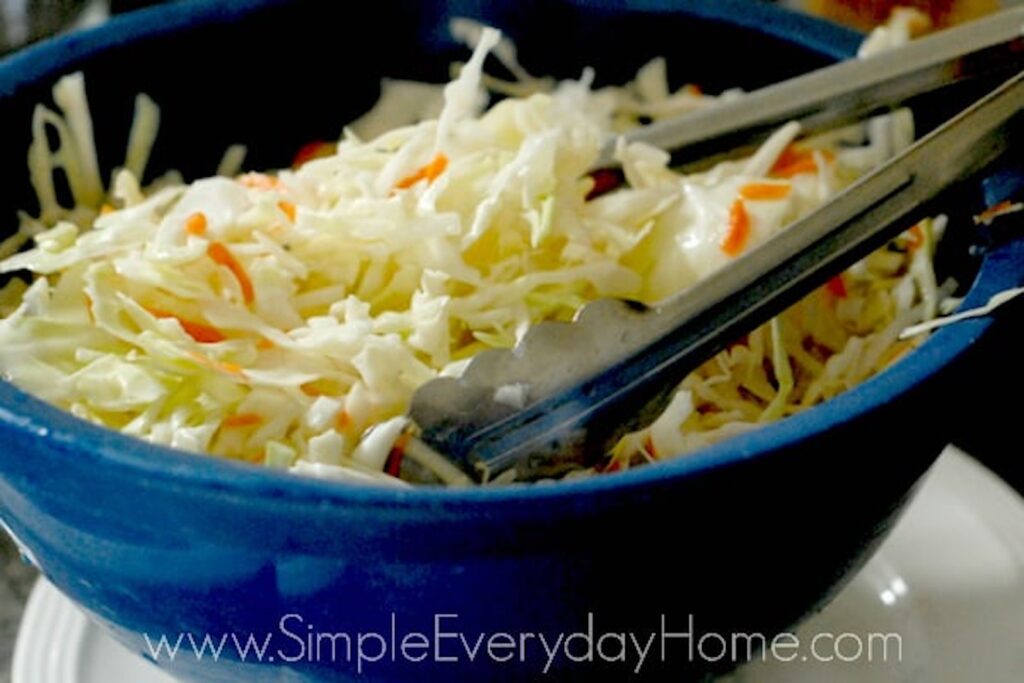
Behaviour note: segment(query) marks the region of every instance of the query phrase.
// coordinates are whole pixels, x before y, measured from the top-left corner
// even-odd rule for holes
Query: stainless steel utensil
[[[1013,124],[1024,105],[1024,71],[802,220],[700,283],[654,308],[619,300],[600,300],[581,308],[574,323],[542,323],[533,327],[513,350],[484,352],[476,357],[459,379],[434,379],[416,391],[409,414],[420,431],[403,465],[403,477],[430,481],[432,469],[423,462],[444,460],[473,479],[486,480],[513,467],[519,479],[556,475],[572,467],[592,465],[624,434],[649,424],[661,412],[680,380],[733,339],[765,321],[930,213],[928,203],[949,187],[970,179],[1009,149],[1017,133]],[[998,15],[1011,18],[1016,27],[1008,39],[1002,23],[989,21],[976,31],[954,28],[932,45],[954,45],[956,35],[974,40],[929,66],[916,65],[913,78],[896,66],[909,64],[922,49],[888,54],[881,72],[865,67],[871,60],[832,67],[813,74],[766,89],[745,119],[734,105],[728,120],[748,133],[793,114],[797,110],[760,106],[763,100],[782,101],[777,92],[792,92],[842,76],[846,83],[829,91],[848,107],[863,101],[892,103],[918,88],[906,84],[939,83],[939,71],[956,77],[965,55],[993,50],[1019,58],[1021,9]],[[673,144],[692,139],[681,121],[633,137]],[[702,115],[702,134],[721,140],[725,124],[716,125],[711,112]],[[801,112],[824,103],[827,97],[804,97]],[[836,124],[849,118],[829,109],[823,117]]]
[[[745,94],[736,100],[636,129],[623,136],[627,142],[643,142],[668,150],[680,151],[680,164],[699,167],[711,165],[726,155],[751,149],[784,123],[797,121],[804,135],[824,131],[886,111],[920,95],[974,79],[997,76],[1008,78],[1024,68],[1024,7],[1016,7],[965,25],[915,40],[905,46],[870,57],[845,61]],[[615,140],[608,141],[598,166],[613,165]]]

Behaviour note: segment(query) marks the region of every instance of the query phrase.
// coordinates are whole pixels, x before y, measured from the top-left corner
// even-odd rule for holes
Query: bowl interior
[[[0,195],[0,221],[13,230],[17,210],[35,210],[25,167],[32,108],[39,102],[50,102],[49,88],[62,74],[84,70],[104,176],[122,160],[136,93],[148,93],[162,108],[160,131],[148,172],[151,177],[173,168],[192,179],[212,173],[228,144],[248,145],[247,169],[286,167],[297,149],[311,140],[336,138],[344,125],[374,104],[382,76],[446,82],[452,63],[467,58],[468,50],[449,36],[449,19],[466,16],[501,28],[516,42],[523,65],[535,74],[577,78],[587,66],[595,68],[598,83],[622,83],[651,58],[665,56],[673,84],[696,83],[710,93],[733,87],[752,88],[806,71],[852,53],[861,38],[857,34],[764,4],[738,0],[699,1],[695,0],[522,0],[511,2],[379,0],[371,3],[260,0],[232,3],[192,0],[123,17],[98,30],[60,39],[5,61],[0,69],[0,123],[10,136],[0,166],[10,190]],[[94,451],[117,456],[128,447],[142,459],[163,451],[70,420],[2,386],[8,400],[38,420],[87,434]],[[213,473],[217,479],[232,479],[240,468],[185,459],[158,461],[168,472]]]

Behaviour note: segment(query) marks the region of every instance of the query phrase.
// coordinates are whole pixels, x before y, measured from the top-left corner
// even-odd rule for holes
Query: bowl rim
[[[48,439],[51,452],[64,456],[73,451],[82,464],[107,468],[108,473],[140,478],[149,489],[155,485],[197,496],[207,493],[260,499],[263,504],[285,506],[293,512],[311,507],[378,508],[439,508],[532,506],[539,502],[589,505],[599,496],[642,491],[649,487],[778,455],[833,428],[858,419],[919,386],[959,356],[991,326],[991,318],[977,318],[940,330],[895,365],[827,402],[787,418],[684,456],[606,476],[524,486],[453,488],[374,486],[309,478],[214,457],[206,457],[152,444],[79,419],[5,382],[0,380],[0,436],[13,431],[24,440]],[[33,83],[73,69],[76,63],[99,51],[187,29],[195,24],[233,23],[260,9],[285,4],[283,0],[245,0],[226,4],[215,0],[185,0],[116,17],[98,27],[47,40],[0,60],[0,102],[20,84]],[[854,54],[861,35],[825,21],[763,3],[746,0],[619,0],[622,9],[633,11],[672,11],[749,28],[837,59]],[[1013,273],[990,254],[982,263],[964,305],[982,304],[992,292],[1005,288]]]

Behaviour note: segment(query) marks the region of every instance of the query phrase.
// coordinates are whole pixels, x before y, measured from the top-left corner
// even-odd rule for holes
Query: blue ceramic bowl
[[[643,640],[651,633],[765,632],[787,627],[821,603],[869,553],[949,436],[957,403],[950,399],[972,367],[971,351],[992,323],[984,318],[945,329],[897,366],[828,404],[687,458],[612,476],[556,485],[465,491],[364,488],[303,479],[154,447],[87,424],[0,382],[0,516],[47,577],[134,650],[143,654],[159,636],[274,636],[261,663],[250,650],[245,661],[229,643],[216,663],[208,651],[201,661],[183,649],[172,663],[164,652],[159,664],[187,681],[302,681],[371,680],[523,680],[541,677],[547,658],[536,637],[519,641],[510,663],[498,664],[483,652],[470,663],[456,632],[473,645],[478,634],[585,632],[592,614],[595,632],[630,631]],[[651,56],[666,55],[676,78],[700,82],[709,89],[769,82],[853,53],[859,36],[767,5],[733,0],[451,0],[350,2],[197,1],[143,11],[94,30],[44,44],[0,64],[0,127],[6,135],[0,165],[7,192],[0,199],[0,215],[13,227],[15,209],[32,205],[24,167],[31,110],[61,74],[85,71],[104,165],[119,160],[135,93],[148,92],[165,111],[154,165],[176,167],[193,176],[211,172],[227,143],[250,143],[254,166],[284,166],[299,144],[338,133],[341,124],[372,104],[380,75],[445,80],[448,62],[466,56],[446,35],[449,16],[472,16],[504,29],[518,42],[528,69],[567,76],[592,63],[607,81],[622,81]],[[1017,243],[988,254],[970,291],[969,304],[1024,280],[1024,245]],[[680,680],[704,665],[690,666],[692,640],[670,639],[661,665],[659,638],[641,673]],[[576,664],[562,654],[554,659],[548,679],[621,677],[638,664]],[[404,653],[391,650],[392,617],[398,641],[413,630],[440,637],[440,654],[459,662],[407,661],[423,654],[414,644]],[[385,635],[388,649],[380,662],[356,662],[359,633],[367,656],[375,656]],[[309,638],[344,633],[351,637],[351,656],[343,638]],[[581,637],[570,652],[587,654]]]

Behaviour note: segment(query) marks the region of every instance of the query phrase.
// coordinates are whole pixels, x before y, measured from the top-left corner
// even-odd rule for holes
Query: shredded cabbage
[[[624,297],[653,303],[696,282],[735,258],[724,246],[729,239],[745,250],[767,239],[913,140],[913,123],[906,111],[795,144],[798,128],[785,125],[750,159],[722,163],[702,174],[682,176],[670,169],[668,154],[645,145],[620,143],[617,150],[629,187],[588,200],[594,182],[587,174],[609,134],[655,119],[713,105],[717,99],[692,86],[670,89],[664,60],[653,60],[626,87],[593,89],[591,70],[574,82],[531,77],[516,61],[514,48],[497,33],[462,21],[457,29],[476,49],[447,88],[389,81],[380,104],[347,131],[334,150],[287,171],[239,174],[245,148],[229,149],[217,176],[186,184],[172,174],[141,186],[160,112],[147,97],[139,97],[124,166],[107,192],[102,189],[82,75],[67,77],[53,91],[60,112],[37,108],[29,167],[40,201],[39,217],[23,216],[18,234],[4,243],[0,271],[14,276],[0,292],[0,366],[7,379],[76,415],[155,443],[345,481],[397,483],[392,458],[403,453],[456,486],[470,480],[430,451],[405,443],[407,407],[415,388],[438,376],[457,376],[474,353],[514,345],[537,320],[570,319],[582,304],[599,297]],[[935,315],[947,291],[936,286],[931,257],[942,226],[926,221],[713,359],[685,380],[666,411],[650,428],[625,438],[600,468],[611,470],[678,455],[825,401],[893,363],[915,343],[898,339],[900,330]],[[504,83],[483,74],[484,61],[494,49],[517,80]],[[52,177],[58,167],[67,173],[75,205],[60,205]],[[423,104],[415,119],[395,115],[413,99]],[[879,44],[907,38],[907,29],[894,25]],[[509,96],[488,108],[485,88]],[[744,235],[731,234],[739,210],[745,217]],[[55,129],[61,146],[51,151],[45,129]],[[508,387],[502,398],[517,401],[516,387]]]

